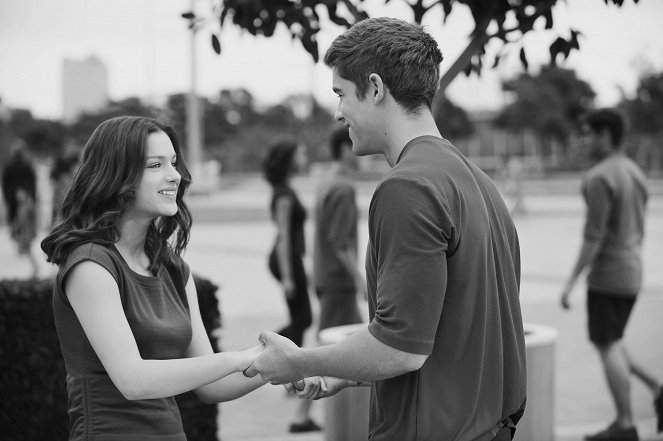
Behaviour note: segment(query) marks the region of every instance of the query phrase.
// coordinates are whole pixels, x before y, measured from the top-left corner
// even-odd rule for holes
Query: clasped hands
[[[333,395],[345,387],[345,380],[327,376],[323,377],[316,376],[312,377],[305,377],[303,370],[298,364],[297,357],[300,353],[301,349],[287,338],[272,332],[264,331],[259,334],[259,340],[264,346],[263,350],[243,372],[246,377],[253,377],[260,374],[263,380],[273,384],[282,384],[288,392],[295,393],[301,398],[311,399],[315,400]]]

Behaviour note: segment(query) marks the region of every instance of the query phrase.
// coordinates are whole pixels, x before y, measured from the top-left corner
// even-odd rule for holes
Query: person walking
[[[439,65],[443,58],[435,40],[418,25],[392,18],[373,18],[359,22],[333,41],[323,60],[332,68],[332,86],[339,99],[335,117],[348,127],[355,155],[382,154],[391,168],[383,176],[372,197],[368,220],[369,240],[366,257],[369,324],[339,343],[311,348],[300,348],[281,336],[265,331],[259,335],[266,348],[243,373],[300,389],[303,378],[323,376],[324,385],[314,397],[326,397],[343,388],[371,383],[369,434],[370,440],[447,440],[482,441],[511,439],[524,408],[526,397],[526,359],[523,326],[519,300],[520,258],[517,232],[509,211],[493,181],[441,135],[430,110],[439,85]]]
[[[237,373],[248,367],[262,349],[261,345],[239,352],[214,353],[202,321],[195,284],[189,266],[180,256],[189,240],[191,217],[183,198],[191,181],[175,132],[171,127],[145,117],[116,117],[101,123],[92,134],[85,147],[80,168],[64,198],[60,219],[40,245],[50,261],[58,266],[53,293],[53,314],[67,376],[69,435],[71,441],[104,440],[187,441],[174,395],[192,391],[206,404],[230,400],[244,395],[264,384],[260,379],[247,379]]]
[[[638,441],[638,433],[633,420],[630,399],[630,374],[634,375],[650,389],[655,398],[660,430],[663,411],[663,399],[660,382],[628,352],[622,338],[627,323],[641,287],[642,275],[641,249],[644,235],[645,214],[648,195],[646,179],[639,167],[623,152],[624,118],[617,110],[607,108],[590,111],[583,120],[583,143],[594,165],[586,172],[582,182],[582,194],[587,208],[581,248],[575,264],[561,293],[561,306],[567,310],[571,308],[570,298],[574,287],[581,274],[588,268],[587,283],[587,310],[589,338],[599,353],[609,389],[617,414],[615,420],[605,429],[584,438],[590,441],[611,440]]]
[[[360,323],[362,319],[357,302],[357,295],[366,298],[366,283],[358,268],[358,231],[359,211],[356,200],[356,192],[352,176],[356,168],[356,157],[352,153],[352,144],[347,127],[343,126],[334,130],[329,143],[332,162],[319,185],[316,193],[313,265],[314,286],[320,302],[319,331],[330,327]]]
[[[303,259],[306,251],[304,226],[307,216],[306,210],[291,185],[291,177],[304,165],[305,159],[303,148],[294,139],[282,138],[270,145],[263,162],[264,177],[272,187],[272,196],[270,204],[271,217],[276,227],[276,237],[268,259],[268,264],[271,274],[281,283],[289,314],[289,323],[277,332],[300,346],[303,346],[305,331],[312,325],[312,313],[308,289],[308,280]],[[309,416],[311,404],[310,400],[302,400],[299,404],[294,418],[289,427],[291,433],[318,431],[322,428]]]

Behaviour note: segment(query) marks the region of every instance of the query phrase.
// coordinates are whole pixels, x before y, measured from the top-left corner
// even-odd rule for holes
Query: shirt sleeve
[[[444,233],[447,216],[439,193],[424,183],[406,179],[395,179],[382,183],[376,191],[372,206],[370,233],[377,259],[377,275],[375,315],[368,329],[374,337],[391,347],[405,352],[427,355],[432,351],[444,301],[447,279],[446,252],[448,248],[448,236]]]
[[[355,194],[354,189],[350,186],[346,186],[340,188],[329,195],[326,205],[325,213],[328,215],[327,241],[336,248],[342,250],[351,247],[356,239],[356,235],[358,212],[355,200]]]
[[[586,181],[583,188],[583,194],[587,207],[586,220],[584,230],[584,239],[590,242],[597,242],[602,240],[607,230],[612,201],[611,193],[608,185],[603,179],[597,178],[593,178]]]

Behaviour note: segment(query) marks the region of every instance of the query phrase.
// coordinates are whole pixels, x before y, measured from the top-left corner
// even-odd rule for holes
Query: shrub
[[[61,355],[52,312],[52,280],[0,280],[0,390],[2,394],[0,401],[0,439],[10,441],[35,441],[40,440],[63,441],[68,438],[67,405],[64,362]],[[210,406],[199,401],[192,392],[176,397],[181,412],[185,431],[189,440],[202,441],[216,441],[218,414],[218,406]],[[220,317],[216,295],[218,287],[209,281],[194,275],[194,279],[198,293],[202,317],[214,350],[218,351],[215,333],[220,326]]]

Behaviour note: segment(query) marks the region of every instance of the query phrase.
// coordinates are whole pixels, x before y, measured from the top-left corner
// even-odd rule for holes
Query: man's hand
[[[296,384],[287,385],[286,388],[290,393],[297,393],[299,398],[306,399],[316,400],[334,395],[344,388],[357,384],[356,382],[327,376],[321,377],[309,377],[302,380],[303,384],[303,390],[301,387],[301,381]]]
[[[301,369],[294,360],[294,356],[299,349],[291,340],[272,332],[264,331],[260,333],[259,340],[265,345],[265,349],[244,372],[244,376],[253,377],[259,373],[264,381],[274,384],[294,383],[300,380],[304,377],[303,373]]]
[[[571,308],[570,296],[571,296],[573,285],[567,283],[567,284],[562,291],[560,298],[560,302],[561,306],[564,310],[570,310]]]

